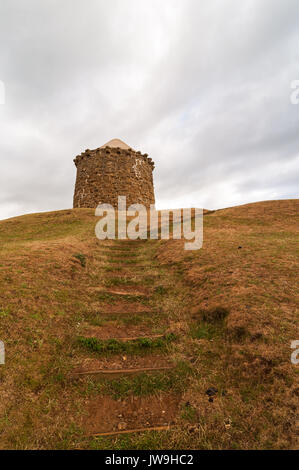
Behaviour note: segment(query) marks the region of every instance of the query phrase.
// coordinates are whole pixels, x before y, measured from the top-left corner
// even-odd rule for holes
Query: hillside
[[[296,408],[299,392],[298,367],[291,363],[291,341],[298,339],[298,200],[263,202],[209,212],[204,215],[204,249],[184,252],[182,241],[98,241],[94,234],[96,220],[93,209],[78,209],[22,216],[0,222],[0,338],[6,346],[6,365],[0,365],[0,449],[96,449],[111,448],[148,449],[171,448],[228,449],[279,449],[296,448]]]

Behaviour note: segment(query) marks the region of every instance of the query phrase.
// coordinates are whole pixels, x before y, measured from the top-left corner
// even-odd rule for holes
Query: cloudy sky
[[[291,82],[299,78],[299,0],[19,0],[0,0],[0,80],[5,86],[5,104],[0,104],[0,219],[31,212],[71,208],[75,178],[73,158],[87,148],[96,148],[112,138],[120,138],[136,149],[149,154],[157,164],[154,175],[158,208],[185,207],[195,206],[213,209],[261,200],[298,197],[299,143],[299,107],[290,103]]]

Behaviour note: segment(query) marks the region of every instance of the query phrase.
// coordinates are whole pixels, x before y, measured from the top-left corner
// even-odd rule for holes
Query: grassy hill
[[[282,449],[299,447],[295,431],[298,396],[298,367],[291,363],[291,341],[298,339],[298,199],[250,204],[207,213],[204,217],[204,249],[192,252],[183,250],[183,241],[98,241],[94,234],[96,220],[93,210],[80,209],[29,215],[0,222],[0,338],[6,346],[6,364],[0,367],[0,448],[21,449],[127,448],[132,449],[187,448],[214,449]],[[140,433],[125,433],[136,428]]]

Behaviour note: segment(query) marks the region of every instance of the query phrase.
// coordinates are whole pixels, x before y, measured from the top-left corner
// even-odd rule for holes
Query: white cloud
[[[63,209],[71,206],[75,176],[74,157],[86,148],[94,148],[115,137],[120,137],[134,147],[150,154],[156,164],[155,177],[157,206],[162,208],[203,205],[207,208],[217,208],[262,199],[299,197],[294,175],[298,170],[298,143],[299,106],[290,105],[290,83],[298,77],[299,6],[297,0],[243,0],[212,0],[152,0],[148,2],[137,0],[89,0],[88,7],[84,0],[39,0],[2,0],[0,23],[0,79],[6,84],[6,104],[0,107],[0,153],[1,157],[0,192],[0,218],[36,211]]]

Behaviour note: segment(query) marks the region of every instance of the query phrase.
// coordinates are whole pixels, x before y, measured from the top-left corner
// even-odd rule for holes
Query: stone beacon
[[[94,150],[87,150],[73,160],[77,168],[77,174],[74,197],[74,208],[95,208],[100,204],[107,203],[116,208],[118,207],[118,196],[126,196],[127,200],[127,207],[133,204],[142,204],[149,209],[150,204],[155,204],[153,177],[154,163],[148,155],[134,150],[119,139],[113,139],[101,147]]]

